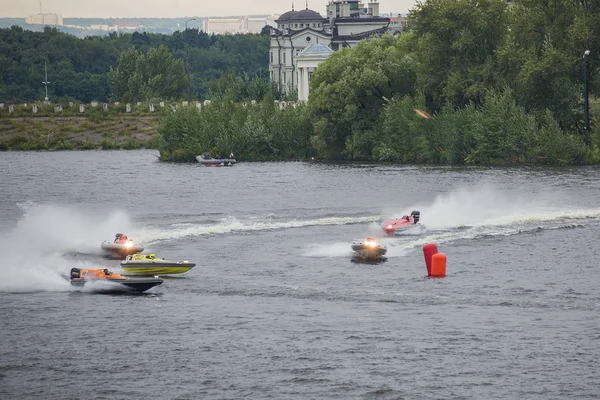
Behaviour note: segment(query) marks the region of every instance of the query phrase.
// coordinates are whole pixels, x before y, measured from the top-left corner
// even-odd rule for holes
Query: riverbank
[[[121,149],[158,148],[158,134],[159,116],[145,115],[117,115],[109,118],[98,119],[94,117],[80,116],[58,117],[28,117],[0,118],[0,150],[58,150]]]

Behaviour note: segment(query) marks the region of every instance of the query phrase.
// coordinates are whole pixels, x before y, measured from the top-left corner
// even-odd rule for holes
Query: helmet
[[[155,258],[155,254],[151,253],[149,256],[150,259],[154,259]]]

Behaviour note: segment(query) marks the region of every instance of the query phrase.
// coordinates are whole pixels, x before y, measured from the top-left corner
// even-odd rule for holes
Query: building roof
[[[347,17],[339,18],[339,17],[335,19],[336,24],[353,24],[357,22],[379,22],[381,23],[386,22],[390,22],[390,18],[384,17],[373,17],[369,15],[360,15],[362,16],[354,17]]]
[[[296,29],[292,30],[287,28],[280,29],[276,28],[271,28],[270,33],[271,37],[282,36],[295,37],[300,36],[308,32],[320,37],[327,38],[332,37],[331,32],[326,29],[316,29],[309,27],[303,27],[305,28]]]
[[[287,21],[291,19],[294,15],[298,13],[297,11],[293,10],[286,12],[279,17],[276,21],[276,22],[281,21]]]
[[[315,43],[310,45],[300,52],[299,55],[316,55],[321,54],[325,55],[333,53],[333,50],[329,47],[319,43]]]
[[[332,38],[332,42],[338,42],[355,41],[363,39],[368,39],[374,36],[380,36],[385,33],[387,28],[381,28],[358,34],[350,35],[334,35]]]
[[[309,9],[305,9],[297,12],[289,19],[294,21],[298,20],[309,21],[320,21],[325,19],[317,12]]]

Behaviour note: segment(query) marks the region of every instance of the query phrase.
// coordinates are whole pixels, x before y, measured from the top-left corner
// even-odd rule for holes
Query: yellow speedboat
[[[180,261],[165,260],[164,258],[156,258],[154,254],[134,254],[127,257],[121,264],[122,269],[128,274],[135,275],[151,275],[149,276],[162,275],[179,274],[187,272],[197,264],[186,260]]]

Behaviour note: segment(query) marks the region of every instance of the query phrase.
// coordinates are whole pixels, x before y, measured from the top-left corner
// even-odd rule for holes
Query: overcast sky
[[[63,17],[95,17],[99,18],[122,17],[162,17],[171,18],[175,17],[196,16],[200,17],[257,14],[280,14],[291,9],[291,0],[226,0],[222,1],[204,0],[42,0],[43,12],[62,14]],[[0,17],[25,17],[26,15],[39,13],[40,8],[40,0],[0,0]],[[381,13],[405,13],[415,4],[416,0],[379,0]],[[308,0],[309,7],[325,16],[325,6],[329,0]],[[295,0],[295,10],[304,9],[306,5],[305,0]]]

